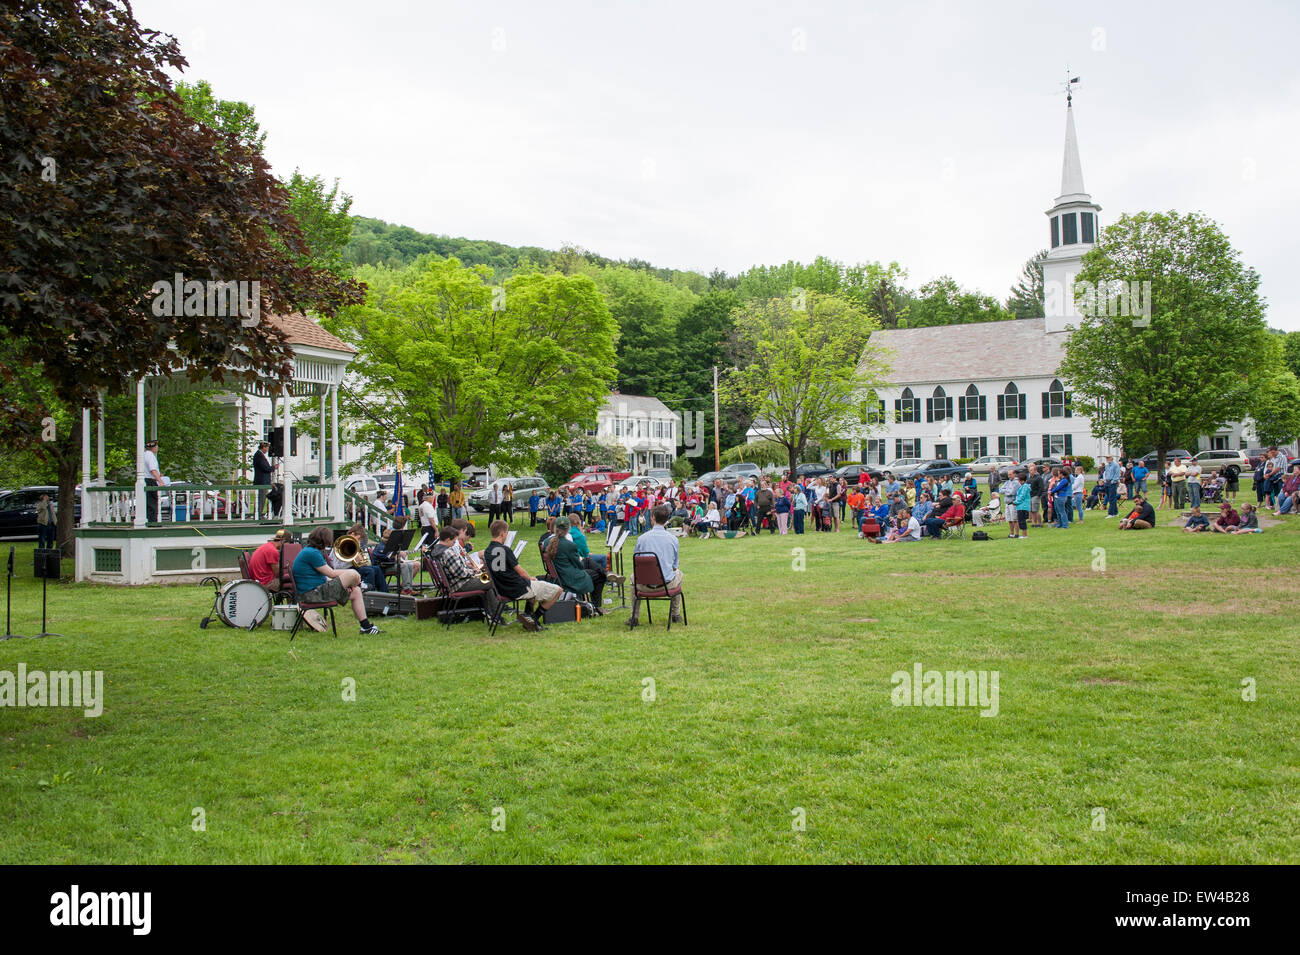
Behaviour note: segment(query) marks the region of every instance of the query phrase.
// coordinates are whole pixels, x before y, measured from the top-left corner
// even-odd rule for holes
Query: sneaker
[[[383,632],[377,627],[372,624],[369,628],[361,628],[360,633],[363,635],[377,635]]]
[[[536,632],[541,629],[537,620],[532,616],[526,613],[522,613],[518,615],[518,619],[525,631],[532,632]]]

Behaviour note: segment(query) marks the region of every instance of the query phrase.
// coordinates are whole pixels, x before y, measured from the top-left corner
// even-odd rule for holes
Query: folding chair
[[[949,522],[945,522],[941,532],[941,539],[964,539],[966,526],[965,515],[960,520]]]
[[[238,565],[242,579],[253,579],[250,566],[250,556],[248,551],[241,551],[237,557]]]
[[[287,541],[282,547],[282,578],[281,589],[274,597],[284,602],[292,602],[298,606],[298,614],[291,632],[290,640],[292,643],[303,622],[305,613],[310,610],[319,610],[324,612],[330,622],[332,633],[337,638],[337,627],[333,608],[339,606],[337,601],[302,601],[297,591],[296,582],[291,572],[292,562],[302,550],[302,545]]]
[[[670,607],[672,598],[680,594],[682,598],[682,609],[683,623],[688,624],[685,596],[680,585],[671,588],[664,579],[658,558],[655,554],[646,553],[633,555],[633,587],[635,596],[646,603],[647,624],[652,624],[651,600],[670,600]],[[671,608],[667,629],[671,631]]]
[[[439,619],[448,630],[457,615],[467,617],[474,609],[481,609],[488,617],[486,595],[491,584],[477,586],[467,590],[455,590],[445,571],[437,560],[432,560],[431,571],[439,588],[443,606],[439,612]],[[479,597],[482,608],[469,607],[462,610],[460,605],[464,600]]]
[[[567,593],[573,594],[578,598],[590,602],[591,598],[591,592],[582,593],[574,591],[567,587],[556,571],[552,560],[543,553],[543,562],[548,575],[553,582],[560,587]]]

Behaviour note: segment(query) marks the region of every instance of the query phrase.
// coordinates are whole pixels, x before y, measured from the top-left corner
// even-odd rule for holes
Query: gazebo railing
[[[350,524],[363,523],[366,527],[370,540],[375,543],[382,537],[382,533],[393,525],[393,518],[387,511],[355,492],[347,489],[344,502],[345,518]]]
[[[268,485],[230,484],[176,484],[146,487],[146,508],[152,509],[156,494],[158,521],[148,520],[149,524],[231,523],[275,519],[269,512],[268,498],[272,488]],[[135,487],[130,485],[85,486],[86,496],[82,519],[89,524],[134,525],[136,504]],[[293,522],[328,521],[332,519],[332,497],[336,485],[304,482],[293,486]]]

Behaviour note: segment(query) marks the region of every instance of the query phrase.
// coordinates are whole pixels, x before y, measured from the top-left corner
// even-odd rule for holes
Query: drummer
[[[282,583],[281,566],[281,553],[283,544],[286,538],[286,531],[282,528],[276,532],[275,536],[257,548],[253,553],[249,561],[249,572],[255,580],[270,592],[279,592]]]

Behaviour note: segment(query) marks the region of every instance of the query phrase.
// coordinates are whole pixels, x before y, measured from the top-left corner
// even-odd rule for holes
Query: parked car
[[[1062,466],[1063,462],[1059,457],[1051,456],[1041,457],[1028,458],[1019,463],[1019,467],[1027,470],[1028,464],[1036,464],[1040,470],[1046,469],[1050,472],[1051,469]]]
[[[387,499],[391,504],[394,500],[394,490],[396,478],[395,472],[385,472],[372,475],[377,484],[377,490],[387,491]],[[413,507],[415,503],[415,494],[423,481],[411,478],[408,474],[403,473],[403,496],[407,505]]]
[[[648,470],[647,474],[650,478],[662,484],[668,484],[673,483],[673,479],[671,469],[665,468],[656,468]]]
[[[36,506],[41,494],[48,494],[51,500],[57,504],[58,490],[57,486],[29,486],[11,491],[0,493],[0,538],[29,538],[33,539],[37,538]],[[79,496],[74,498],[74,523],[80,523],[80,504]]]
[[[601,472],[585,472],[574,475],[572,479],[561,486],[559,490],[566,492],[576,489],[580,491],[588,491],[593,494],[599,494],[612,486],[614,482],[609,473]]]
[[[795,473],[796,478],[802,479],[809,478],[813,479],[826,476],[834,473],[834,469],[821,462],[808,462],[796,466]]]
[[[721,471],[711,471],[703,474],[696,478],[692,481],[688,481],[688,486],[702,486],[711,489],[713,481],[721,476]]]
[[[964,465],[957,465],[947,459],[933,459],[923,463],[919,466],[908,471],[901,475],[901,479],[907,481],[913,481],[919,478],[937,478],[950,477],[958,480],[965,475],[969,469]]]
[[[625,491],[633,491],[639,486],[644,485],[651,486],[659,483],[647,475],[641,474],[634,474],[620,481],[612,487],[613,493],[620,494]]]
[[[1187,460],[1194,456],[1185,449],[1174,449],[1167,452],[1166,457],[1166,462],[1170,463],[1176,460],[1180,459]],[[1141,458],[1142,463],[1146,465],[1149,470],[1157,470],[1156,463],[1158,451],[1152,450]]]
[[[373,476],[365,475],[348,479],[345,485],[345,489],[372,502],[376,500],[380,487],[379,483]]]
[[[834,472],[835,478],[844,478],[851,484],[856,484],[864,471],[872,481],[878,481],[882,475],[882,469],[876,466],[856,462],[841,466]]]
[[[739,462],[724,467],[718,474],[724,481],[733,481],[740,478],[751,478],[758,479],[762,472],[760,467],[756,464],[744,462]]]
[[[898,476],[903,473],[912,470],[925,463],[925,459],[914,457],[905,457],[901,458],[897,458],[883,466],[882,472],[888,472],[895,476]]]
[[[1193,458],[1202,468],[1207,473],[1231,465],[1235,465],[1243,471],[1254,470],[1246,453],[1240,450],[1206,450],[1198,453]]]
[[[580,479],[592,479],[587,476],[595,476],[605,480],[607,484],[612,484],[631,476],[632,472],[625,469],[617,468],[610,466],[594,465],[583,468],[583,470],[572,475],[567,483],[571,483]]]
[[[475,512],[485,512],[489,510],[488,496],[491,488],[495,487],[503,489],[505,485],[510,485],[515,509],[527,510],[529,497],[535,492],[544,495],[550,491],[549,485],[539,476],[530,476],[497,478],[485,487],[474,491],[468,497],[468,504]]]
[[[1248,467],[1242,469],[1252,471],[1259,467],[1261,463],[1267,454],[1267,448],[1247,448],[1244,453],[1248,460]],[[1295,458],[1286,450],[1280,449],[1282,454],[1289,460],[1300,460]],[[1290,464],[1287,469],[1290,470]]]
[[[1015,463],[1014,459],[1009,456],[1001,455],[985,455],[975,459],[966,468],[974,474],[986,474],[999,469],[1004,469]]]

